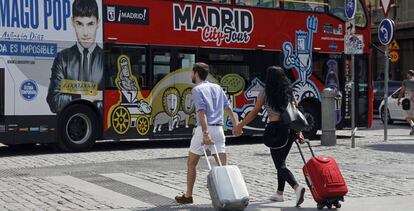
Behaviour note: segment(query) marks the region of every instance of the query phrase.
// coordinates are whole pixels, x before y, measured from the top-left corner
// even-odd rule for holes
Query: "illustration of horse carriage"
[[[131,127],[136,128],[138,133],[141,135],[146,135],[150,127],[151,123],[150,121],[151,117],[151,113],[152,109],[150,105],[142,99],[138,99],[138,95],[139,87],[136,78],[132,75],[129,57],[125,55],[121,55],[118,59],[118,76],[116,82],[118,88],[122,94],[120,104],[115,107],[111,114],[111,123],[116,133],[121,134],[125,134]]]
[[[112,124],[115,131],[119,134],[125,134],[130,127],[136,128],[138,133],[141,135],[146,135],[150,127],[151,111],[152,110],[149,104],[143,100],[138,100],[135,98],[136,92],[132,91],[122,91],[122,96],[123,94],[122,100],[126,99],[127,102],[121,102],[113,111],[111,115]]]

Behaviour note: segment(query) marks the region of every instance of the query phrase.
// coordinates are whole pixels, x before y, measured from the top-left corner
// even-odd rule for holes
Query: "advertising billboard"
[[[6,93],[5,115],[52,115],[59,112],[62,107],[75,99],[86,99],[99,104],[102,98],[103,80],[103,58],[102,42],[103,38],[102,27],[102,1],[98,0],[27,0],[23,1],[13,0],[1,0],[0,5],[0,67],[5,69]]]

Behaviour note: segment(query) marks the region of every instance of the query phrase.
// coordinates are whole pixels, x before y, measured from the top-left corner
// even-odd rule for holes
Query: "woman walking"
[[[284,201],[283,196],[284,189],[286,181],[295,191],[296,197],[296,206],[299,206],[304,200],[305,188],[298,184],[290,170],[286,166],[286,159],[294,141],[297,137],[300,143],[304,143],[304,138],[302,132],[297,132],[289,129],[287,124],[282,123],[281,115],[286,108],[289,102],[294,101],[292,90],[291,83],[285,74],[283,68],[272,66],[266,69],[266,87],[260,93],[257,99],[254,109],[236,126],[235,131],[236,134],[241,134],[242,128],[253,120],[261,109],[263,104],[268,114],[268,123],[266,127],[264,136],[275,133],[279,143],[285,143],[279,148],[270,148],[271,155],[277,171],[278,186],[276,194],[271,196],[270,200],[279,202]]]

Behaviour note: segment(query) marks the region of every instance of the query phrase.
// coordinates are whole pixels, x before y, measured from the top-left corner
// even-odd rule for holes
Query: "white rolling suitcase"
[[[204,145],[203,147],[204,153],[210,170],[208,175],[207,182],[207,186],[209,190],[212,201],[213,207],[217,210],[244,210],[248,206],[249,200],[249,196],[247,188],[242,175],[238,167],[234,165],[221,166],[223,165],[219,162],[220,166],[216,166],[212,168],[210,163]],[[214,147],[217,153],[217,150],[215,146]]]

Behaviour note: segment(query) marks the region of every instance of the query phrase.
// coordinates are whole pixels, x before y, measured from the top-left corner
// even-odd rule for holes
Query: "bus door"
[[[151,109],[148,97],[150,86],[150,79],[147,73],[146,62],[146,48],[138,46],[115,45],[106,47],[106,55],[105,88],[105,113],[104,117],[105,121],[105,136],[108,138],[141,138],[149,136],[151,116]]]
[[[368,55],[355,55],[355,106],[356,125],[359,127],[368,127],[368,121],[370,117],[369,110],[370,99],[369,98],[369,78],[368,59]],[[350,56],[346,56],[345,65],[344,63],[345,70],[344,77],[345,81],[344,90],[343,102],[344,122],[344,126],[351,127],[352,105],[351,106],[352,99],[351,86],[352,78],[351,71],[352,65]]]
[[[192,104],[191,90],[192,86],[191,77],[191,69],[195,61],[196,54],[194,49],[165,48],[161,47],[152,47],[151,52],[151,56],[152,82],[152,106],[153,110],[152,115],[152,130],[154,138],[180,137],[181,138],[186,135],[191,136],[193,126],[195,125],[195,117],[194,108]]]
[[[4,68],[0,68],[0,133],[5,133],[6,132],[5,117],[5,70]],[[1,138],[1,134],[0,135]]]
[[[368,120],[370,115],[369,112],[369,79],[368,56],[366,55],[355,55],[355,82],[356,88],[355,86],[356,94],[355,92],[356,100],[356,120],[357,126],[362,127],[368,127]]]

